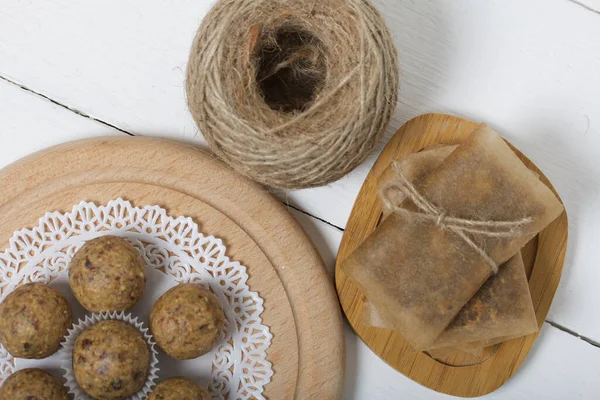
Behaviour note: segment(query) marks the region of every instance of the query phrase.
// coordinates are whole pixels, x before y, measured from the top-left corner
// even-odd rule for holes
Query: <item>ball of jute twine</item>
[[[189,108],[201,132],[215,153],[238,171],[259,182],[274,188],[293,189],[321,186],[339,179],[364,161],[382,136],[396,106],[399,78],[396,50],[382,17],[367,0],[219,0],[204,19],[195,39],[188,65],[186,88]]]

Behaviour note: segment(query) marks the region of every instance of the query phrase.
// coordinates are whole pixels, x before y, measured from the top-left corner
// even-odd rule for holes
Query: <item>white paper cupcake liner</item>
[[[84,330],[101,321],[108,320],[117,320],[125,322],[133,326],[142,334],[148,345],[150,352],[150,366],[147,379],[143,387],[134,395],[129,398],[132,400],[143,400],[147,398],[155,384],[159,370],[158,365],[157,351],[152,337],[142,322],[139,322],[137,317],[133,318],[131,314],[126,314],[123,312],[106,312],[91,315],[79,320],[68,332],[59,355],[61,362],[61,367],[64,371],[63,376],[66,380],[66,384],[68,391],[74,398],[74,400],[94,400],[91,396],[87,395],[80,387],[76,381],[72,364],[72,357],[74,345],[77,338]]]

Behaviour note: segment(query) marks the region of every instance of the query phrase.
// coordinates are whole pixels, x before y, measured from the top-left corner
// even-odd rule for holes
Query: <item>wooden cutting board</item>
[[[393,161],[436,144],[459,144],[477,127],[476,123],[453,116],[438,114],[428,114],[417,117],[406,123],[394,136],[384,150],[370,172],[358,196],[346,228],[338,254],[336,266],[336,285],[342,307],[352,327],[365,343],[379,356],[395,369],[417,382],[436,391],[462,397],[478,397],[494,391],[514,375],[528,354],[538,334],[533,334],[486,349],[482,355],[478,356],[451,351],[428,354],[424,352],[415,352],[401,336],[390,330],[364,326],[361,321],[365,297],[360,291],[345,275],[340,267],[343,261],[377,226],[381,218],[382,208],[377,195],[377,180]],[[565,212],[535,237],[522,251],[539,328],[543,325],[560,280],[566,252],[568,233],[568,220]],[[523,162],[533,171],[539,174],[540,180],[556,193],[550,182],[537,167],[520,152],[511,146]]]
[[[34,225],[48,211],[68,211],[80,201],[91,201],[101,204],[118,197],[131,201],[134,206],[160,205],[172,216],[191,216],[203,232],[224,239],[229,257],[247,266],[250,288],[257,291],[264,300],[263,322],[270,327],[273,338],[267,356],[273,365],[274,375],[264,394],[271,399],[340,399],[343,387],[345,354],[342,319],[335,291],[318,252],[283,204],[258,185],[233,172],[212,156],[186,144],[151,138],[115,138],[111,137],[78,141],[51,148],[27,157],[0,171],[0,246],[6,248],[13,231]]]

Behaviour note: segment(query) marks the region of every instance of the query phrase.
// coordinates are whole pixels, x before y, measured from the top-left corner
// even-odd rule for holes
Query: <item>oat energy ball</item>
[[[84,308],[92,312],[121,311],[132,307],[142,296],[146,280],[144,264],[140,255],[131,244],[121,238],[113,236],[105,236],[86,242],[71,260],[69,273],[70,283],[74,295]]]
[[[149,394],[148,400],[211,400],[211,397],[206,389],[189,379],[181,377],[175,377],[162,381],[155,387],[150,395]]]
[[[224,312],[216,297],[198,285],[192,284],[180,284],[162,295],[153,306],[149,316],[150,328],[157,344],[164,352],[175,359],[184,360],[196,358],[209,352],[218,340],[220,332],[224,324]]]
[[[21,358],[34,359],[40,359],[45,358],[55,353],[71,325],[72,319],[70,306],[58,291],[42,283],[29,283],[21,286],[8,295],[0,305],[0,342],[12,356]]]
[[[73,367],[75,378],[81,389],[91,396],[97,399],[119,399],[126,398],[136,393],[144,386],[149,372],[150,360],[150,352],[147,343],[142,335],[136,328],[129,324],[118,320],[106,320],[93,325],[81,333],[75,343],[73,351]]]
[[[69,400],[68,394],[66,389],[58,379],[52,375],[40,369],[26,369],[15,372],[8,378],[0,389],[0,400]]]

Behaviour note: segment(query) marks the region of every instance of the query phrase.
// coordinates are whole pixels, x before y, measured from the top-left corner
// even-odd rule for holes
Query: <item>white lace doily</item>
[[[148,313],[153,301],[169,287],[181,282],[197,283],[212,291],[223,306],[226,317],[225,328],[217,348],[211,353],[195,360],[185,361],[182,370],[200,374],[200,380],[207,383],[212,397],[218,399],[244,399],[252,397],[263,400],[263,389],[273,376],[272,365],[265,357],[272,338],[269,328],[262,323],[263,300],[248,287],[246,268],[226,257],[226,249],[221,240],[211,236],[207,237],[200,233],[197,224],[190,218],[168,216],[165,210],[157,206],[135,207],[128,201],[117,199],[104,205],[82,202],[66,213],[52,212],[41,218],[37,227],[15,232],[9,243],[9,248],[0,253],[0,302],[16,287],[29,282],[45,282],[66,280],[68,265],[73,255],[85,241],[107,234],[120,236],[130,241],[142,254],[147,266],[148,283],[142,301],[131,312]],[[27,367],[35,366],[34,360],[13,359],[0,345],[0,383],[23,364]],[[161,372],[165,370],[161,360]],[[72,307],[79,306],[70,301]]]

